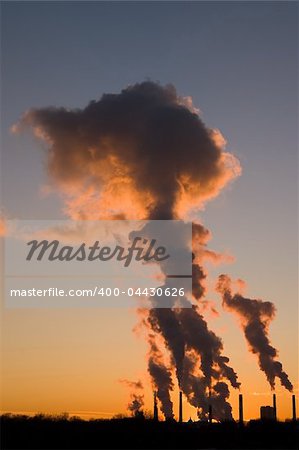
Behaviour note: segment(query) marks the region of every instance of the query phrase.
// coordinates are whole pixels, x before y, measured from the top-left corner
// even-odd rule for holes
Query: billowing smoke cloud
[[[49,148],[48,159],[48,171],[50,180],[65,198],[65,213],[74,219],[164,219],[185,218],[218,194],[225,185],[241,173],[239,162],[233,155],[224,151],[226,142],[219,131],[208,128],[203,122],[194,108],[190,98],[181,98],[172,85],[163,86],[150,81],[130,86],[117,94],[104,94],[99,101],[93,101],[83,109],[72,110],[53,107],[29,110],[12,130],[17,131],[24,126],[32,126],[36,136],[45,141]],[[213,402],[216,417],[220,419],[229,417],[228,390],[225,378],[236,389],[239,385],[235,371],[228,365],[229,359],[223,355],[223,345],[221,339],[210,330],[197,305],[189,309],[152,309],[145,320],[149,345],[148,368],[165,418],[173,418],[173,410],[170,394],[173,388],[172,374],[174,370],[180,387],[189,401],[198,409],[201,417],[206,417],[209,401]],[[205,259],[222,260],[222,256],[212,252],[205,247],[211,233],[198,223],[193,228],[193,296],[200,303],[205,293],[205,273],[202,264]],[[169,352],[171,366],[166,365],[163,360],[165,349]],[[161,338],[164,344],[163,353],[160,345]]]
[[[128,411],[134,416],[136,416],[143,411],[144,401],[143,389],[143,385],[141,381],[139,379],[137,382],[124,379],[121,379],[120,382],[124,384],[131,389],[130,397],[130,401],[127,407]]]
[[[246,298],[237,293],[232,294],[232,280],[226,275],[220,275],[216,289],[221,293],[224,307],[237,314],[240,319],[242,328],[251,351],[258,356],[259,365],[261,369],[266,375],[268,382],[273,390],[275,387],[275,377],[279,378],[282,386],[291,392],[293,387],[286,373],[283,371],[282,364],[277,360],[278,354],[277,350],[271,345],[269,338],[269,324],[274,318],[276,310],[274,304],[268,301],[259,300]]]
[[[229,390],[228,385],[224,382],[217,382],[213,387],[214,392],[211,396],[212,417],[216,419],[220,418],[220,420],[232,420],[232,410],[231,405],[226,401],[229,397]]]
[[[127,87],[118,94],[104,94],[100,100],[89,103],[86,108],[73,110],[53,107],[37,109],[30,109],[12,129],[16,131],[26,125],[32,126],[37,137],[46,141],[50,148],[48,156],[48,170],[51,178],[67,197],[67,213],[74,218],[100,219],[104,218],[157,219],[168,219],[185,216],[188,210],[204,206],[204,202],[216,196],[223,187],[240,173],[239,161],[231,154],[224,151],[225,141],[219,131],[207,128],[189,102],[179,97],[174,87],[170,85],[164,87],[154,82],[144,82]]]

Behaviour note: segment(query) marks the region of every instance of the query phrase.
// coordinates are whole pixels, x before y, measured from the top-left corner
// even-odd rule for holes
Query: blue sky
[[[297,78],[297,4],[291,2],[85,2],[4,2],[2,6],[3,22],[2,39],[3,67],[2,71],[3,179],[4,203],[11,215],[27,218],[60,216],[60,204],[55,197],[40,199],[39,186],[45,182],[44,152],[29,135],[11,136],[7,130],[30,107],[51,105],[83,108],[89,100],[100,97],[104,92],[118,92],[127,85],[149,78],[162,83],[173,83],[181,95],[191,95],[196,106],[200,108],[207,125],[220,129],[228,141],[228,148],[240,158],[244,174],[216,200],[208,205],[201,217],[213,232],[215,245],[242,253],[258,254],[256,262],[265,265],[279,255],[289,267],[295,266],[296,260],[297,127],[298,117]]]

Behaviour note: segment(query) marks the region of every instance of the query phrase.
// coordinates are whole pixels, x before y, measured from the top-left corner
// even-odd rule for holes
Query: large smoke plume
[[[232,280],[226,275],[220,275],[216,289],[221,293],[224,307],[233,312],[240,318],[242,328],[251,351],[258,356],[259,367],[266,375],[268,382],[273,390],[275,387],[275,378],[280,379],[281,385],[291,392],[293,387],[287,375],[282,368],[282,364],[277,360],[278,354],[277,350],[272,346],[268,335],[270,322],[274,319],[276,310],[274,304],[268,301],[245,298],[241,294],[237,293],[233,294],[232,289]]]
[[[151,81],[127,87],[118,94],[104,94],[100,100],[91,102],[83,109],[72,110],[53,107],[28,110],[17,125],[13,126],[14,132],[26,125],[32,126],[37,137],[46,141],[50,147],[48,158],[48,170],[50,177],[66,195],[67,213],[75,218],[100,219],[104,218],[155,219],[171,219],[182,215],[190,208],[202,206],[205,201],[217,195],[227,182],[240,173],[240,166],[237,159],[231,154],[223,151],[225,142],[219,131],[207,128],[190,106],[190,100],[179,97],[172,85],[164,87]]]
[[[72,110],[53,107],[29,110],[12,130],[17,131],[27,125],[32,126],[36,136],[45,141],[49,148],[48,157],[49,183],[64,196],[66,214],[74,219],[164,219],[189,218],[209,200],[216,196],[232,180],[241,173],[239,162],[233,155],[225,151],[226,142],[219,131],[207,127],[199,116],[190,99],[180,97],[172,85],[164,86],[150,81],[126,87],[120,94],[104,94],[99,100],[90,102],[85,108]],[[203,266],[205,259],[222,260],[222,256],[212,252],[205,247],[211,233],[199,224],[194,224],[193,229],[193,273],[192,286],[194,299],[197,304],[185,309],[170,308],[164,309],[153,308],[142,315],[142,321],[146,329],[149,346],[148,369],[165,418],[173,418],[173,407],[170,394],[173,389],[173,373],[190,404],[197,408],[199,418],[207,418],[210,402],[213,408],[213,416],[220,420],[231,418],[231,408],[228,402],[229,392],[227,381],[235,388],[239,387],[236,373],[228,364],[230,359],[223,355],[223,342],[209,327],[199,307],[204,297],[206,272]],[[164,362],[165,352],[170,356],[170,364]]]

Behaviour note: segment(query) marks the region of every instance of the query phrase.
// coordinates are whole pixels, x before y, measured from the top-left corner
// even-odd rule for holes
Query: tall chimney
[[[212,406],[213,405],[209,404],[209,420],[208,418],[210,424],[211,422],[212,424]]]
[[[212,423],[212,411],[211,396],[211,389],[209,389],[209,408],[208,419],[209,423]]]
[[[157,393],[158,392],[154,391],[154,420],[157,421],[158,421],[158,412],[157,397]]]
[[[273,397],[273,403],[274,417],[275,422],[277,419],[277,415],[276,400],[276,395],[274,392]]]
[[[179,421],[180,423],[183,422],[183,412],[182,397],[182,391],[180,391],[179,394]]]
[[[243,425],[243,398],[242,394],[239,394],[239,425]]]
[[[295,423],[296,421],[296,398],[294,394],[292,396],[292,419]]]

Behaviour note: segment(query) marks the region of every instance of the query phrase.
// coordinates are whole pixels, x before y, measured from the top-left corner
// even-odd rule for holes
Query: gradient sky
[[[114,2],[2,2],[2,157],[1,162],[2,202],[11,218],[61,218],[61,201],[55,196],[42,197],[41,186],[46,183],[44,149],[29,134],[11,135],[8,130],[28,108],[48,106],[84,107],[90,100],[97,99],[105,92],[118,92],[127,85],[147,79],[174,84],[181,96],[191,95],[195,106],[199,107],[208,126],[219,128],[228,141],[228,147],[241,161],[244,173],[200,214],[201,220],[212,232],[211,248],[230,251],[237,260],[229,266],[210,268],[212,278],[224,271],[246,280],[249,295],[273,301],[279,310],[271,329],[272,343],[280,349],[280,358],[293,383],[298,383],[297,220],[298,28],[298,4],[293,2]],[[136,379],[146,373],[146,346],[142,339],[138,340],[131,330],[137,320],[133,311],[113,310],[2,310],[3,336],[2,410],[25,411],[95,411],[101,415],[124,411],[129,392],[116,381],[120,378]],[[269,388],[252,355],[247,352],[246,344],[233,316],[223,312],[219,318],[209,318],[210,327],[223,337],[226,351],[239,375],[245,396],[245,418],[258,417],[260,405],[270,403]],[[290,395],[278,387],[278,415],[282,418],[290,415]],[[151,408],[151,391],[147,388],[146,407]],[[218,308],[221,312],[220,299],[215,296]]]

